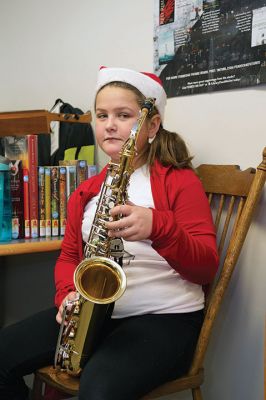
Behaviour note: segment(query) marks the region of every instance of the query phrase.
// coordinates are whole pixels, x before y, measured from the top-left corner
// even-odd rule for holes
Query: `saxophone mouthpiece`
[[[145,109],[149,110],[148,111],[148,113],[150,113],[154,107],[156,99],[154,98],[146,98],[144,101],[144,102],[142,106],[142,110]]]

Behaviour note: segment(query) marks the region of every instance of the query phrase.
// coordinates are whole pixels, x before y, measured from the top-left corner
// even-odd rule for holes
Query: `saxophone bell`
[[[122,296],[126,288],[126,277],[125,273],[119,264],[114,260],[104,257],[91,257],[93,258],[83,260],[77,267],[74,274],[74,283],[77,290],[83,297],[85,299],[97,304],[106,304],[114,302]]]
[[[70,375],[78,376],[96,346],[103,323],[110,313],[114,302],[120,298],[126,289],[126,276],[121,266],[114,260],[101,256],[97,256],[89,259],[84,259],[76,268],[74,275],[74,283],[78,293],[78,299],[69,302],[70,310],[65,307],[63,320],[67,321],[67,326],[61,325],[55,357],[55,367],[67,371]],[[83,334],[90,331],[89,335]]]

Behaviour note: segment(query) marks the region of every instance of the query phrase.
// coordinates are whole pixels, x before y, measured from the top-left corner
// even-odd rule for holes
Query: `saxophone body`
[[[119,163],[109,162],[106,175],[102,188],[88,239],[84,249],[84,258],[74,271],[74,283],[77,293],[77,298],[72,301],[68,301],[65,305],[55,354],[54,367],[63,370],[72,375],[79,375],[94,349],[105,319],[110,318],[114,304],[123,294],[126,288],[126,277],[122,268],[123,250],[123,241],[119,238],[109,238],[105,223],[111,220],[110,211],[114,206],[126,203],[128,197],[127,190],[130,177],[134,170],[133,163],[136,153],[136,144],[139,133],[147,115],[154,106],[154,99],[146,99],[142,108],[139,117],[121,151]]]

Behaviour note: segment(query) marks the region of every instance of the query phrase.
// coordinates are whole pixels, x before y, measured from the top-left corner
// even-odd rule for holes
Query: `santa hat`
[[[98,92],[102,87],[111,82],[117,81],[120,82],[125,82],[135,87],[146,97],[150,97],[155,98],[155,105],[161,117],[162,122],[163,121],[165,108],[167,97],[161,81],[159,77],[152,73],[143,72],[139,72],[129,69],[121,68],[117,68],[101,67],[98,74],[98,78],[96,86],[96,92]]]

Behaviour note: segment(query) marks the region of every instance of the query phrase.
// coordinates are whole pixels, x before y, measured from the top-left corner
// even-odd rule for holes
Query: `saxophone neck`
[[[121,154],[123,157],[123,155],[128,156],[129,154],[136,155],[137,150],[136,147],[137,140],[143,124],[148,114],[153,110],[155,102],[155,98],[146,98],[139,113],[139,117],[133,126],[130,132],[129,138],[128,138],[123,147]]]

